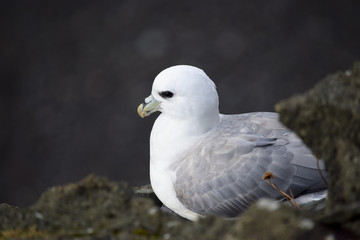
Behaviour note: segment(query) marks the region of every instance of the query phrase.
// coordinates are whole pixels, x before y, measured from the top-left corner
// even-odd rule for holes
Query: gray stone
[[[359,207],[360,201],[360,186],[359,182],[360,178],[360,63],[355,63],[351,71],[339,72],[328,76],[307,93],[281,102],[276,105],[276,109],[280,114],[281,121],[287,126],[295,131],[313,151],[315,155],[324,160],[327,169],[330,174],[329,192],[324,221],[330,224],[340,224],[347,227],[355,232],[360,236],[360,211]]]

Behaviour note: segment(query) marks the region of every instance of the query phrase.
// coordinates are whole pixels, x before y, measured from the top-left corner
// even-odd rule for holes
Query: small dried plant
[[[300,207],[295,200],[295,199],[291,190],[292,189],[289,189],[290,193],[290,195],[286,193],[277,187],[271,180],[274,176],[272,172],[265,172],[265,174],[263,176],[263,180],[268,182],[273,188],[280,192],[283,197],[291,204],[297,208],[300,209]]]

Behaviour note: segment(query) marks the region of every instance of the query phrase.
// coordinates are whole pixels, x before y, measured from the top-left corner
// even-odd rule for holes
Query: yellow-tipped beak
[[[137,109],[138,115],[143,118],[150,115],[151,114],[155,112],[160,110],[160,102],[155,99],[151,94],[150,96],[145,99],[145,103],[140,104]]]

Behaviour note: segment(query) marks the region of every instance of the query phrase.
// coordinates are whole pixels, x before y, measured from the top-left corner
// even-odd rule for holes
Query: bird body
[[[319,171],[326,175],[323,164],[317,169],[316,159],[298,136],[280,123],[277,114],[265,112],[230,115],[219,114],[218,104],[218,97],[215,85],[203,71],[191,66],[180,65],[166,69],[156,77],[153,84],[152,93],[138,109],[139,115],[143,117],[157,111],[162,112],[155,121],[150,138],[150,180],[155,193],[163,204],[178,214],[190,220],[197,220],[200,216],[213,215],[232,218],[239,215],[253,203],[261,198],[281,199],[282,195],[261,178],[267,172],[272,172],[274,177],[273,182],[284,192],[292,192],[295,197],[308,193],[323,191],[326,186]]]

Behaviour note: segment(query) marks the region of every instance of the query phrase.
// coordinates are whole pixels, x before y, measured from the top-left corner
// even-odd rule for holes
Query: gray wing
[[[290,188],[295,197],[305,193],[323,190],[326,186],[316,166],[316,159],[311,152],[294,133],[284,127],[278,120],[277,113],[252,113],[237,115],[221,115],[221,122],[219,127],[208,134],[188,151],[184,155],[177,163],[172,166],[176,172],[175,190],[180,201],[187,207],[193,211],[205,215],[218,215],[228,217],[234,217],[240,214],[259,198],[266,197],[277,199],[282,199],[281,194],[262,179],[266,171],[273,173],[274,177],[271,181],[287,193]],[[325,168],[322,163],[321,168]]]

